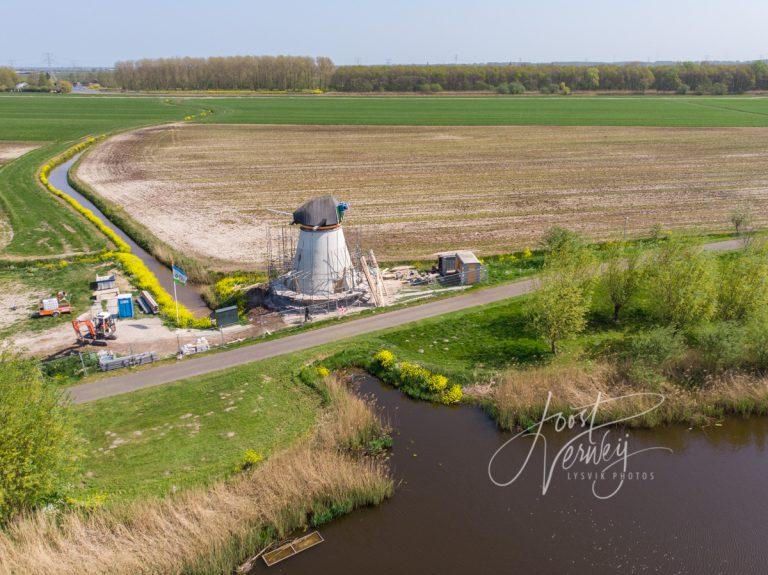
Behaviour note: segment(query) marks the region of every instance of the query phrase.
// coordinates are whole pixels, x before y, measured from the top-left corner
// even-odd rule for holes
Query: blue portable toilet
[[[132,294],[121,294],[117,296],[118,304],[118,318],[131,318],[134,316]]]

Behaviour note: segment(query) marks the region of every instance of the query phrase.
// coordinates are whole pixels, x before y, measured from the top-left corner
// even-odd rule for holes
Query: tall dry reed
[[[539,367],[526,370],[511,370],[505,373],[491,395],[490,409],[502,428],[511,429],[519,426],[526,427],[541,420],[548,393],[552,393],[549,409],[550,414],[557,411],[570,412],[575,408],[594,403],[599,392],[604,398],[616,398],[644,392],[664,395],[664,402],[657,408],[644,415],[627,421],[626,425],[648,427],[671,423],[700,424],[710,419],[730,414],[768,414],[768,378],[741,374],[725,374],[700,389],[688,389],[667,381],[661,381],[646,385],[628,382],[609,366],[599,365],[588,368],[569,365]],[[603,405],[598,410],[597,421],[601,423],[616,420],[648,410],[658,399],[645,396],[633,396]]]
[[[205,489],[194,489],[164,500],[143,501],[94,511],[89,514],[73,512],[60,516],[39,512],[19,518],[0,533],[0,574],[125,574],[228,573],[248,556],[259,551],[272,540],[306,526],[312,514],[379,503],[393,492],[393,483],[388,470],[382,463],[349,451],[347,447],[376,428],[380,434],[384,429],[369,405],[349,393],[342,384],[331,379],[325,383],[332,401],[313,437],[269,459],[254,469]]]

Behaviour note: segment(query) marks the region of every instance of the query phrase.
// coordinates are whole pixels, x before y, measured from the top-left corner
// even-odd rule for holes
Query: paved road
[[[205,356],[183,360],[176,363],[113,377],[69,388],[74,403],[83,403],[209,373],[244,364],[306,349],[363,334],[403,325],[415,321],[499,301],[532,292],[536,281],[529,279],[471,292],[462,295],[389,312],[374,316],[352,320],[342,324],[311,330],[294,335]],[[723,251],[737,249],[742,245],[737,239],[707,245],[706,249],[713,251]]]

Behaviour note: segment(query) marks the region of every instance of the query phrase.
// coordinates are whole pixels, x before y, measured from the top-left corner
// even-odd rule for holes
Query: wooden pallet
[[[264,554],[262,557],[267,566],[272,566],[299,553],[323,542],[323,537],[316,531],[313,532],[281,546]]]

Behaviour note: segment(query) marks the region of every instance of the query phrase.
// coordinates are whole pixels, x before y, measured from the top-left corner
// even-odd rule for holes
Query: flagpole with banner
[[[175,265],[173,259],[171,260],[172,268],[172,274],[174,293],[174,298],[176,310],[176,321],[178,326],[179,320],[179,313],[176,284],[179,283],[186,285],[187,281],[187,276],[183,270]]]

